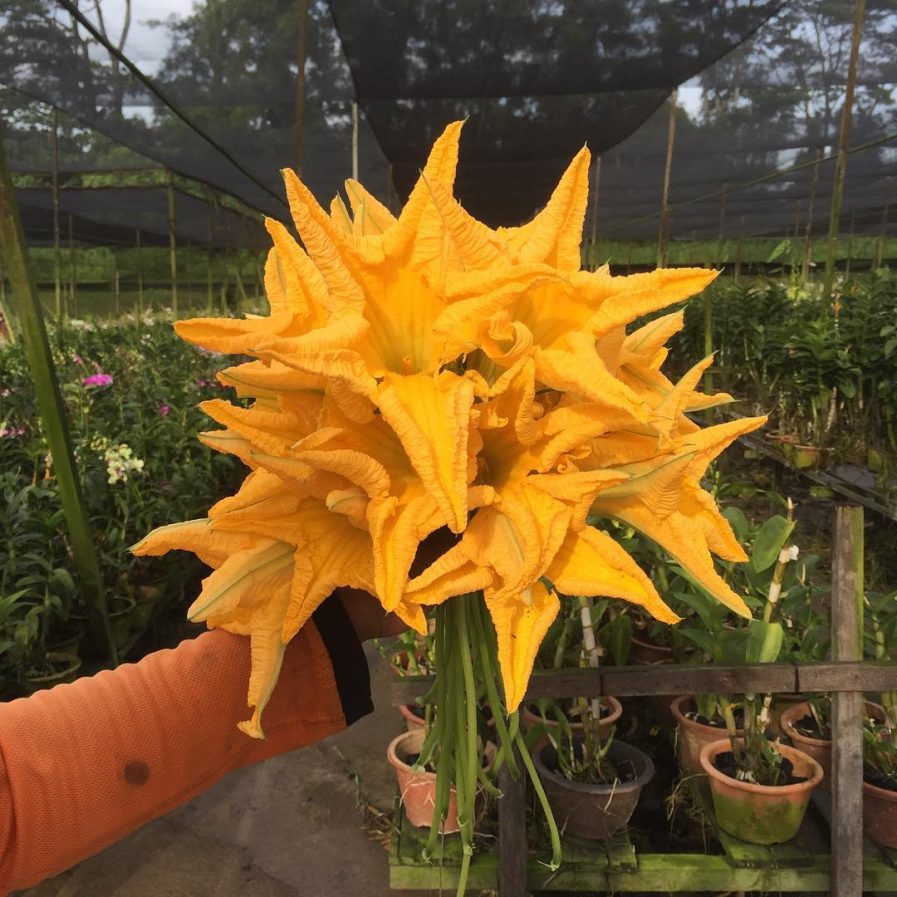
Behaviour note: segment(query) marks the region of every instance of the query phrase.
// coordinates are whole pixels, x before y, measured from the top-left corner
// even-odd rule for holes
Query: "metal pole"
[[[109,624],[105,596],[91,527],[74,459],[66,412],[50,350],[43,314],[34,279],[12,182],[7,165],[3,142],[0,136],[0,250],[10,281],[19,327],[30,369],[38,406],[51,455],[72,549],[72,557],[79,574],[89,614],[93,649],[98,656],[104,653],[116,663],[117,652]]]
[[[675,88],[670,97],[670,110],[665,164],[664,173],[660,225],[658,239],[658,267],[665,267],[667,260],[669,200],[669,193],[671,166],[674,145],[677,98],[678,89]]]
[[[51,140],[52,156],[52,192],[53,238],[54,282],[55,309],[57,333],[57,338],[61,340],[64,311],[62,299],[62,294],[60,264],[60,235],[59,212],[60,203],[59,188],[58,119],[58,110],[54,107],[52,111],[52,136]]]
[[[298,33],[296,62],[297,66],[294,148],[294,167],[297,174],[301,174],[304,119],[305,83],[305,68],[307,57],[308,0],[298,0]]]
[[[113,273],[112,282],[114,305],[114,310],[116,317],[121,317],[120,292],[120,274],[118,266],[118,251],[114,249],[112,253],[113,257]]]
[[[852,38],[843,108],[830,215],[823,292],[824,298],[830,301],[834,279],[835,258],[840,216],[852,119],[852,109],[857,73],[857,66],[865,9],[865,0],[854,0],[854,14]]]
[[[178,299],[177,266],[175,227],[175,199],[173,181],[173,174],[169,169],[167,190],[168,202],[168,222],[170,257],[171,291],[173,319],[178,320]]]

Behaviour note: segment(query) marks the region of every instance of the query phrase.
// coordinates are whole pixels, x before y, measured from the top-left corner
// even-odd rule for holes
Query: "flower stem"
[[[515,740],[523,763],[528,773],[548,824],[552,849],[552,857],[549,869],[553,871],[560,867],[561,859],[561,847],[558,829],[546,795],[523,738],[518,730],[515,735]]]

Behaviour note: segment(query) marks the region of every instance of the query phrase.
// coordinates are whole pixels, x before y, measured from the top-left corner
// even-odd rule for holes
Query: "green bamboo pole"
[[[296,62],[297,66],[297,76],[295,88],[295,98],[296,104],[294,128],[294,168],[297,174],[302,175],[302,153],[304,134],[305,82],[305,71],[307,59],[308,0],[297,0],[297,16],[298,24]]]
[[[660,269],[666,266],[669,235],[669,193],[672,157],[674,145],[677,101],[677,89],[674,89],[670,97],[670,109],[663,183],[660,224],[658,238],[658,258],[657,265]]]
[[[69,298],[68,307],[70,317],[74,318],[77,317],[76,283],[76,271],[73,232],[73,217],[72,213],[68,213],[68,245],[69,267]]]
[[[6,161],[5,148],[0,137],[0,249],[9,278],[20,330],[34,383],[40,413],[52,457],[72,548],[73,559],[81,578],[90,619],[93,652],[98,656],[106,655],[117,663],[117,653],[110,629],[103,585],[88,516],[76,468],[61,395],[50,351],[44,319],[31,268],[13,186]]]
[[[818,184],[821,152],[821,147],[816,147],[815,152],[815,157],[806,226],[803,264],[801,282],[807,283],[812,256],[812,242],[811,237],[815,211],[815,207]]]
[[[144,309],[144,296],[143,273],[142,256],[141,233],[140,228],[135,228],[136,246],[137,284],[137,313],[138,329],[142,324]]]
[[[51,142],[52,170],[52,197],[54,292],[57,335],[57,340],[62,341],[64,313],[62,294],[60,243],[60,224],[59,220],[60,202],[59,177],[58,128],[58,110],[54,107],[52,111],[52,138]]]
[[[824,298],[830,302],[834,278],[835,257],[850,135],[851,129],[853,100],[857,74],[857,66],[865,9],[865,0],[854,0],[854,12],[852,38],[844,100],[829,223],[823,291]]]
[[[167,188],[168,210],[167,218],[169,238],[171,285],[171,298],[173,319],[178,320],[178,293],[176,239],[175,232],[175,198],[172,172],[168,170],[167,175]]]

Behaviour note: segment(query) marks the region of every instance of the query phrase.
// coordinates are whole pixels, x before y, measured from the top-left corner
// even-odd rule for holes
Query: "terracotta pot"
[[[619,701],[615,697],[609,696],[602,696],[600,700],[603,711],[598,723],[597,733],[600,738],[610,737],[612,729],[617,723],[621,716],[623,708]],[[537,714],[528,707],[524,706],[522,716],[522,725],[525,731],[532,731],[538,728],[555,733],[560,729],[560,723],[552,720],[547,723]],[[579,722],[574,722],[569,725],[575,738],[583,734],[583,724]]]
[[[618,768],[625,763],[632,763],[636,776],[633,781],[608,785],[599,785],[570,781],[557,771],[557,756],[554,748],[547,742],[533,753],[533,759],[557,825],[561,833],[594,840],[608,839],[627,824],[638,802],[641,791],[654,775],[654,764],[648,756],[633,746],[615,740],[609,748],[608,757]]]
[[[421,727],[411,731],[405,732],[394,738],[387,748],[387,759],[396,771],[400,794],[406,817],[413,826],[431,828],[435,805],[436,783],[436,774],[431,772],[416,772],[408,762],[409,756],[420,753],[424,740],[424,731]],[[440,833],[450,833],[458,831],[456,790],[451,788],[446,817],[440,828]]]
[[[799,750],[778,744],[774,747],[793,764],[794,775],[807,778],[803,783],[779,786],[764,786],[740,781],[726,775],[715,767],[714,762],[718,755],[731,750],[729,738],[723,738],[704,746],[700,758],[702,768],[709,779],[716,820],[721,829],[736,837],[753,844],[769,844],[782,843],[793,838],[799,830],[811,795],[823,777],[822,768],[813,758]]]
[[[685,708],[695,699],[691,696],[681,696],[674,699],[669,708],[677,725],[677,755],[682,772],[699,774],[703,772],[700,760],[701,752],[705,746],[727,735],[725,728],[706,725],[688,719],[685,715]],[[743,736],[743,730],[737,730],[737,736]]]
[[[812,738],[802,734],[795,729],[795,723],[804,717],[810,715],[810,704],[805,701],[789,708],[782,713],[779,720],[782,733],[793,742],[795,747],[812,757],[819,764],[823,771],[823,778],[819,786],[826,790],[830,790],[831,786],[832,752],[832,743],[830,739],[822,739]],[[865,702],[865,714],[869,717],[884,720],[884,711],[881,706],[870,702]]]
[[[806,702],[804,696],[799,694],[778,694],[773,696],[772,704],[770,709],[769,722],[769,731],[772,737],[779,738],[784,734],[781,727],[781,717],[789,708],[801,703]]]
[[[897,849],[897,792],[881,788],[868,782],[863,782],[863,826],[865,835],[873,842],[884,847]]]
[[[632,658],[638,663],[644,664],[671,663],[673,658],[672,646],[659,645],[632,636],[630,641]]]
[[[412,708],[407,705],[399,705],[398,709],[405,720],[406,728],[409,733],[418,729],[423,729],[425,725],[425,719],[415,714]]]

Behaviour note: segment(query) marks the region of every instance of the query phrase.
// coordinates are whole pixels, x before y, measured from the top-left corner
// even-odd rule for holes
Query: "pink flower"
[[[11,390],[8,388],[3,388],[1,389],[0,390],[0,397],[7,397],[11,395]]]
[[[166,416],[171,412],[171,407],[167,403],[163,402],[158,406],[158,412],[160,416]]]
[[[207,381],[204,379],[199,379],[196,381],[196,385],[198,389],[201,389],[207,386]]]
[[[113,382],[113,378],[111,375],[103,373],[98,373],[93,375],[83,378],[82,383],[85,386],[98,386],[102,387],[111,385]]]
[[[83,365],[85,360],[77,353],[72,355],[72,362]]]

